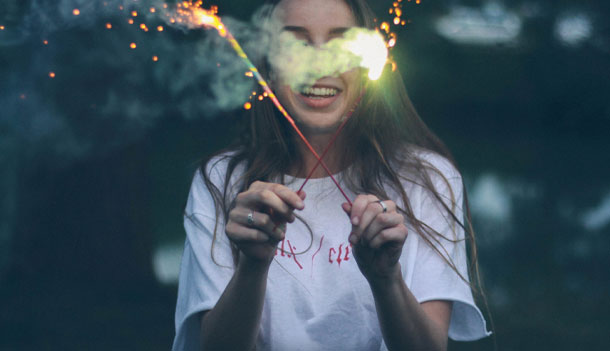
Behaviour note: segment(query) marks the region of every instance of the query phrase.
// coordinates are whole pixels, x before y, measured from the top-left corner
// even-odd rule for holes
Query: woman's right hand
[[[298,194],[287,187],[279,184],[256,181],[245,191],[236,196],[236,205],[229,213],[229,219],[225,227],[228,238],[235,243],[243,255],[252,260],[262,263],[269,264],[273,259],[278,242],[284,239],[287,221],[291,223],[296,219],[293,213],[294,209],[303,210],[305,193],[301,192]]]

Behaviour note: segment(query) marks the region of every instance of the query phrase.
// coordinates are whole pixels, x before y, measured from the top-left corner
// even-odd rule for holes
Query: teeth
[[[318,96],[322,97],[327,96],[333,96],[337,94],[338,93],[337,89],[331,88],[306,87],[302,90],[303,95]]]

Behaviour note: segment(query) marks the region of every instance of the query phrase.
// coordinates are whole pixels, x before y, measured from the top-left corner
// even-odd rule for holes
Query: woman
[[[362,101],[323,160],[353,203],[349,204],[324,170],[319,166],[301,193],[296,191],[317,161],[267,100],[254,108],[249,132],[234,149],[212,158],[195,174],[185,212],[186,241],[181,270],[177,308],[175,350],[338,350],[446,350],[448,336],[458,340],[473,340],[488,335],[482,315],[473,302],[468,276],[465,239],[472,239],[472,230],[464,230],[462,180],[445,148],[417,116],[396,73],[386,72],[380,82],[365,84],[361,70],[351,70],[336,77],[324,77],[307,89],[295,92],[285,82],[290,72],[270,72],[269,79],[278,97],[319,155],[362,94]],[[363,0],[282,0],[275,3],[274,14],[283,22],[283,28],[316,48],[355,26],[373,28],[373,16]]]

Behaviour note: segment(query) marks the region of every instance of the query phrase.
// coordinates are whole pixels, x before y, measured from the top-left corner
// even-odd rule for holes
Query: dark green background
[[[102,9],[99,2],[74,0],[62,9],[53,1],[1,0],[0,5],[0,55],[0,224],[0,350],[167,350],[172,343],[176,286],[156,280],[152,263],[157,249],[183,242],[182,212],[197,159],[227,143],[247,116],[241,111],[217,111],[188,108],[210,94],[206,80],[186,81],[181,89],[171,86],[169,77],[192,65],[193,44],[214,33],[186,32],[168,28],[161,34],[145,33],[125,24],[126,15]],[[483,175],[491,175],[510,195],[510,219],[493,220],[474,210],[483,272],[499,350],[599,350],[608,348],[610,323],[610,224],[587,230],[582,223],[583,215],[610,197],[610,47],[607,21],[610,5],[605,0],[581,1],[522,0],[506,3],[507,9],[520,14],[527,8],[539,9],[536,15],[524,17],[522,31],[515,44],[473,45],[455,44],[434,32],[434,20],[448,12],[451,5],[482,6],[484,1],[423,1],[421,5],[406,3],[403,9],[410,23],[398,32],[399,41],[394,53],[413,102],[424,120],[452,149],[471,193]],[[554,34],[553,27],[560,16],[581,13],[589,14],[593,24],[592,36],[577,46],[564,45]],[[252,1],[219,1],[220,11],[245,20],[258,5]],[[493,338],[474,343],[453,343],[451,350],[493,350]],[[74,4],[84,13],[77,19],[63,13]],[[374,5],[380,14],[388,10],[390,2]],[[103,28],[108,20],[116,24],[111,32]],[[138,42],[138,50],[127,49],[130,41]],[[56,71],[56,79],[48,79],[48,71]],[[150,60],[153,54],[161,56],[157,64]],[[108,100],[109,92],[116,92],[116,100]]]

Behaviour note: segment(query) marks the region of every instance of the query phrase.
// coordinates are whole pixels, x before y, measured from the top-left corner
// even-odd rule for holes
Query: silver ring
[[[247,221],[248,225],[254,225],[254,223],[253,212],[249,212],[251,213],[248,213],[247,217]]]
[[[382,200],[378,200],[377,202],[381,205],[382,209],[382,212],[385,213],[386,213],[388,209],[386,205]]]

